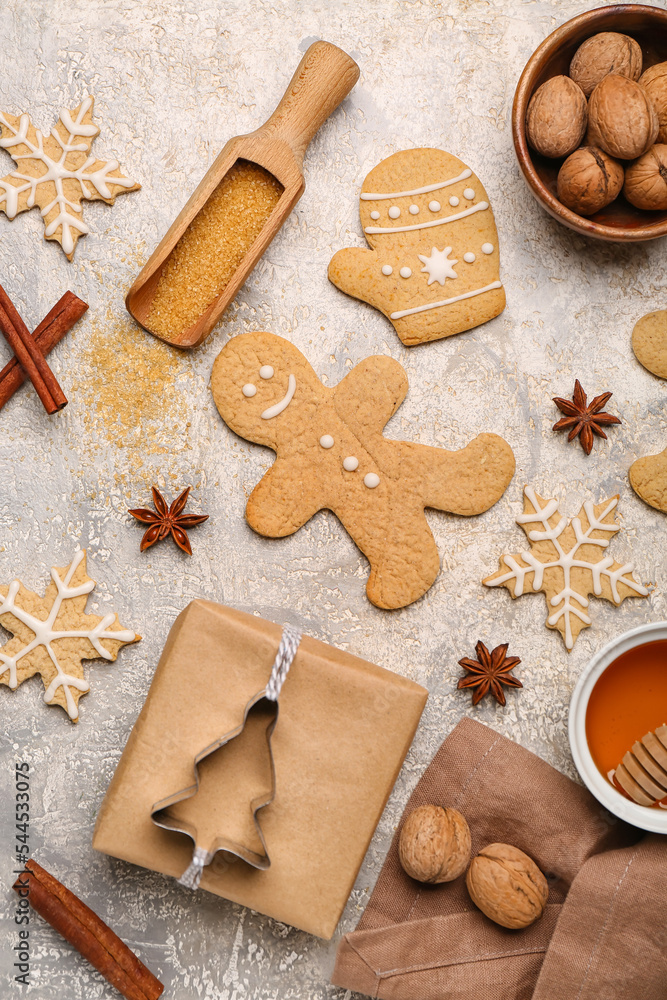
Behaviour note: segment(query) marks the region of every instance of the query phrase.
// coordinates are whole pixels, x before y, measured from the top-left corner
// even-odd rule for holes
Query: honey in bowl
[[[620,793],[642,805],[667,809],[667,674],[667,640],[659,640],[634,647],[617,658],[604,670],[591,692],[586,711],[586,738],[593,760],[600,771]]]

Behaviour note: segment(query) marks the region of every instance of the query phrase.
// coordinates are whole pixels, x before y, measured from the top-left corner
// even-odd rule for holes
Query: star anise
[[[621,420],[617,417],[605,412],[600,412],[612,396],[611,392],[601,394],[593,398],[591,402],[587,405],[587,396],[577,378],[573,395],[573,400],[557,397],[553,398],[554,403],[566,416],[553,425],[553,430],[570,429],[567,441],[571,441],[580,434],[580,443],[585,453],[589,455],[592,451],[594,440],[594,434],[606,439],[607,435],[602,429],[602,425],[620,424]]]
[[[511,670],[522,661],[517,657],[507,657],[508,643],[496,646],[491,653],[480,639],[475,646],[477,661],[467,658],[463,658],[457,662],[470,673],[459,680],[458,689],[472,688],[473,692],[472,704],[476,705],[490,690],[498,703],[505,706],[506,700],[502,685],[518,688],[522,688],[522,683],[510,674]]]
[[[156,487],[152,487],[153,500],[156,510],[155,512],[147,508],[129,509],[129,513],[141,522],[150,525],[141,540],[140,550],[143,551],[158,541],[164,539],[170,534],[177,546],[188,554],[193,554],[187,531],[208,519],[208,515],[182,515],[183,511],[187,502],[191,487],[187,487],[169,506],[160,492]]]

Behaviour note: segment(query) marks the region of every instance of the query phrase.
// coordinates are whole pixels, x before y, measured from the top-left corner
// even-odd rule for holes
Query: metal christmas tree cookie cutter
[[[283,630],[279,646],[266,687],[252,697],[245,707],[242,723],[210,744],[196,755],[193,762],[194,783],[153,804],[151,811],[151,820],[162,829],[187,835],[193,841],[194,847],[192,862],[179,879],[178,883],[194,890],[198,888],[204,867],[210,864],[219,851],[234,855],[256,869],[267,870],[271,863],[258,816],[259,812],[274,800],[276,791],[275,765],[270,741],[278,719],[278,698],[302,637],[300,631],[287,624]],[[270,767],[270,789],[268,794],[263,794],[251,800],[250,805],[254,825],[262,850],[261,854],[250,847],[222,836],[215,839],[211,851],[197,845],[198,833],[196,827],[183,819],[176,819],[168,814],[169,807],[195,796],[200,788],[199,764],[206,758],[238,737],[244,730],[250,714],[258,708],[266,710],[269,718],[265,733]]]

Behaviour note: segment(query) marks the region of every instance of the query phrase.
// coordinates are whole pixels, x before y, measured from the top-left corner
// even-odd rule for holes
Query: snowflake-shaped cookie
[[[632,578],[633,563],[619,564],[603,553],[619,526],[614,516],[618,495],[596,505],[586,500],[577,516],[570,521],[560,516],[556,499],[544,500],[528,486],[524,492],[524,513],[516,518],[532,544],[530,549],[513,556],[501,556],[499,571],[482,581],[486,586],[506,586],[513,598],[529,593],[544,592],[550,612],[547,618],[547,627],[560,631],[568,650],[572,649],[580,630],[592,623],[584,609],[589,606],[588,595],[593,594],[619,605],[628,596],[648,596],[649,590]]]
[[[48,704],[57,704],[64,708],[73,721],[78,721],[78,699],[90,689],[84,677],[82,660],[100,658],[114,661],[121,646],[139,640],[141,636],[122,628],[114,612],[101,617],[84,613],[88,595],[96,585],[86,574],[85,550],[77,552],[69,567],[51,569],[52,579],[43,598],[24,588],[17,579],[8,586],[0,586],[0,623],[13,637],[0,650],[0,683],[14,689],[25,680],[37,673],[41,674],[45,686],[44,701]]]
[[[112,205],[117,194],[139,189],[140,185],[121,174],[117,160],[102,161],[88,155],[92,143],[100,130],[92,121],[94,98],[88,96],[73,112],[63,109],[55,128],[45,137],[32,123],[28,114],[15,115],[0,112],[0,147],[8,150],[19,168],[0,179],[0,208],[11,220],[20,212],[38,206],[44,219],[46,239],[59,241],[67,257],[71,261],[79,236],[90,231],[82,218],[82,200],[102,200]]]

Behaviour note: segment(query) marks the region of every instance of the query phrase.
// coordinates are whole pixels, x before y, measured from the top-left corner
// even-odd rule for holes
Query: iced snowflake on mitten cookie
[[[572,649],[580,631],[592,623],[585,610],[589,605],[588,596],[592,594],[619,605],[627,596],[648,596],[648,589],[633,579],[634,562],[621,564],[604,554],[612,536],[620,529],[614,515],[618,500],[618,495],[595,506],[592,501],[585,501],[578,516],[569,521],[558,513],[557,500],[544,500],[530,487],[524,487],[524,513],[516,519],[531,543],[530,551],[500,557],[500,569],[482,582],[488,587],[505,586],[514,599],[528,593],[544,592],[549,610],[547,627],[560,631],[568,651]]]
[[[0,179],[0,208],[11,220],[20,212],[38,206],[44,219],[46,240],[57,240],[71,261],[79,236],[90,231],[82,218],[82,200],[102,200],[112,205],[117,194],[137,190],[141,186],[122,174],[117,160],[104,161],[88,155],[93,141],[100,131],[92,117],[94,99],[88,96],[74,111],[62,110],[58,121],[48,136],[35,128],[28,114],[14,115],[0,111],[0,147],[7,149],[18,168]]]
[[[0,683],[14,689],[25,680],[39,672],[45,684],[44,702],[64,707],[72,721],[78,721],[78,700],[90,688],[84,677],[82,661],[99,658],[115,660],[122,645],[137,641],[142,637],[122,628],[115,612],[102,617],[84,613],[88,595],[96,585],[86,574],[85,551],[78,551],[69,567],[51,569],[52,579],[43,598],[24,588],[18,580],[0,587],[0,624],[14,637],[0,648]]]
[[[370,249],[351,248],[338,251],[329,264],[329,279],[341,290],[376,307],[390,319],[403,343],[410,345],[440,339],[473,328],[499,315],[505,307],[505,294],[499,275],[498,235],[487,194],[478,177],[459,158],[438,149],[423,148],[399,152],[378,164],[365,178],[360,197],[360,218]]]

